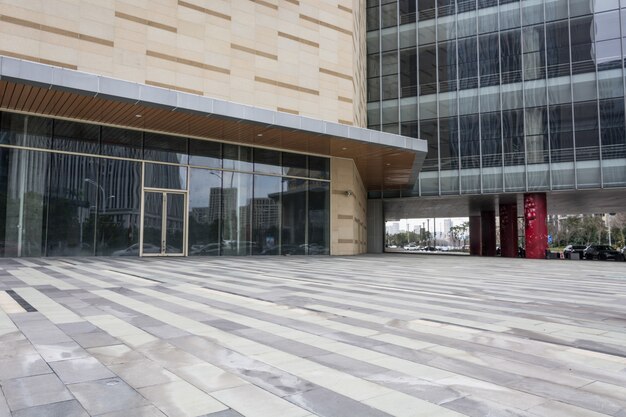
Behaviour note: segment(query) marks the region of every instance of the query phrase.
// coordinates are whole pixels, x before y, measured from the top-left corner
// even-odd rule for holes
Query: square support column
[[[526,257],[533,259],[544,259],[546,255],[547,243],[547,225],[546,221],[547,213],[546,193],[528,193],[524,195],[525,242],[526,240]]]
[[[496,256],[496,238],[495,215],[495,211],[488,210],[490,211],[481,211],[481,241],[482,247],[481,256]]]
[[[469,221],[469,227],[470,249],[470,255],[480,256],[482,253],[482,241],[481,220],[481,216],[470,216]]]
[[[499,208],[500,228],[500,237],[501,257],[517,257],[518,253],[518,238],[517,215],[517,203],[510,203],[506,204],[500,204]]]

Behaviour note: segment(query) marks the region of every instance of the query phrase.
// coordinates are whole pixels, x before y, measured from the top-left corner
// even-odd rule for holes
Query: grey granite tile
[[[130,409],[124,409],[120,411],[116,411],[95,416],[93,417],[168,417],[163,413],[159,409],[152,405],[151,405]]]
[[[164,324],[161,325],[140,327],[145,331],[153,335],[162,339],[168,339],[178,337],[189,336],[190,333],[172,326]]]
[[[70,393],[56,375],[52,374],[41,375],[9,380],[2,383],[2,389],[4,392],[9,408],[13,411],[24,408],[53,403],[73,399]]]
[[[66,334],[70,336],[92,332],[97,330],[97,327],[92,324],[88,322],[79,322],[77,323],[58,324],[57,327]]]
[[[13,417],[89,417],[89,415],[76,400],[69,400],[60,402],[22,409],[13,413]]]
[[[445,404],[445,407],[449,409],[470,417],[483,417],[487,416],[510,417],[539,417],[535,414],[522,410],[508,407],[492,402],[487,399],[470,397],[463,397]]]
[[[24,356],[38,355],[38,353],[28,339],[24,338],[10,338],[15,340],[9,340],[9,338],[3,339],[0,340],[2,348],[0,351],[0,361],[17,358]]]
[[[0,417],[11,417],[11,413],[3,393],[1,389],[0,390]]]
[[[71,341],[72,342],[66,342],[50,344],[35,344],[35,348],[44,359],[48,362],[58,361],[81,358],[88,356],[88,352],[75,342]]]
[[[234,410],[230,409],[218,412],[204,415],[198,417],[244,417],[244,416]]]
[[[71,392],[87,411],[90,415],[96,415],[111,412],[137,408],[143,406],[148,405],[147,401],[133,389],[119,378],[111,378],[68,385],[68,388]]]
[[[612,415],[618,413],[622,408],[626,408],[626,398],[622,401],[572,388],[533,378],[525,378],[506,385],[512,388],[531,393],[536,395],[573,405],[600,413]]]
[[[53,372],[50,368],[41,357],[41,356],[35,353],[35,354],[26,355],[22,354],[17,357],[12,357],[14,358],[0,360],[0,381],[5,380],[24,377],[44,374]]]
[[[92,332],[86,333],[82,333],[74,334],[72,337],[79,345],[86,349],[96,347],[107,346],[120,344],[120,341],[107,333],[103,331],[98,330]]]
[[[87,349],[87,351],[105,365],[112,365],[132,362],[145,359],[144,355],[131,349],[125,345],[112,345],[108,346],[96,347]]]
[[[319,416],[330,417],[344,417],[348,416],[369,417],[393,417],[385,412],[375,409],[362,403],[336,393],[336,392],[321,388],[317,388],[307,391],[283,397],[287,400]]]
[[[175,375],[159,364],[148,359],[133,362],[115,365],[109,365],[109,368],[127,383],[134,388],[140,388],[148,386],[162,384],[180,379]],[[199,365],[191,365],[194,367]]]
[[[104,366],[94,357],[76,358],[75,359],[51,362],[50,365],[60,379],[66,384],[70,384],[75,383],[115,377],[115,375]]]

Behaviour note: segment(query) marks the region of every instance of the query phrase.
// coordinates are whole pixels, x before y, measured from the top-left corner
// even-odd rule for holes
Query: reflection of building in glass
[[[209,206],[205,208],[200,208],[195,212],[198,214],[193,214],[198,222],[209,224],[221,218],[221,213],[236,213],[237,203],[237,188],[230,188],[212,187],[209,192]]]
[[[252,216],[252,221],[253,227],[257,227],[260,228],[273,226],[278,224],[280,211],[279,203],[274,198],[252,198],[247,205],[240,208],[240,216],[246,219]]]

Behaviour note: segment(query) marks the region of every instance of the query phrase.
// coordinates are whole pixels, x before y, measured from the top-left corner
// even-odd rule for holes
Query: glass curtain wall
[[[626,186],[626,134],[625,105],[626,1],[622,0],[394,0],[367,0],[367,20],[368,122],[370,128],[422,138],[428,142],[428,152],[415,188],[402,194],[420,195],[468,194]]]
[[[175,225],[184,224],[184,215],[188,216],[188,254],[194,256],[236,255],[329,254],[330,242],[329,236],[330,162],[328,158],[169,136],[18,114],[2,112],[0,116],[0,256],[139,256],[142,187],[180,191],[168,194],[167,226],[173,233],[168,240],[178,252],[185,232]],[[159,249],[161,220],[162,194],[146,192],[145,206],[146,216],[156,219],[144,233],[144,252],[150,252],[149,243]],[[188,213],[183,212],[185,194],[179,193],[186,190]]]

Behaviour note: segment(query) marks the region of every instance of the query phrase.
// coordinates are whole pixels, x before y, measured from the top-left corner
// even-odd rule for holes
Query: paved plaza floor
[[[390,255],[342,257],[155,258],[0,259],[0,417],[95,416],[117,417],[198,416],[225,417],[362,417],[545,416],[549,417],[626,416],[626,263]]]

